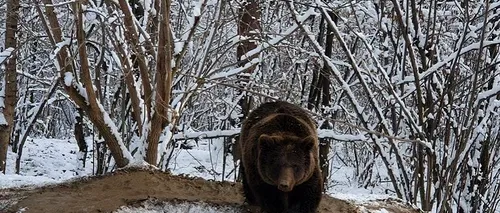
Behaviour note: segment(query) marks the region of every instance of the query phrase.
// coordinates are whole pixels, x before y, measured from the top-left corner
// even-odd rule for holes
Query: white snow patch
[[[198,17],[201,15],[202,5],[203,1],[201,0],[193,7],[193,16]]]
[[[0,174],[0,188],[6,188],[26,186],[40,186],[48,184],[59,183],[73,178],[92,175],[92,158],[93,156],[91,151],[87,154],[86,167],[81,170],[78,169],[78,147],[74,139],[69,140],[47,139],[34,139],[28,138],[24,146],[23,154],[21,159],[20,170],[20,174],[15,174],[15,170],[14,166],[16,161],[17,153],[13,153],[9,147],[7,155],[7,170],[5,175]],[[92,150],[93,144],[88,142],[88,150]]]
[[[114,213],[162,213],[166,212],[173,213],[238,213],[242,210],[232,207],[216,207],[203,202],[190,203],[190,202],[173,203],[169,203],[165,202],[159,205],[151,202],[146,202],[140,207],[122,207]]]
[[[7,174],[5,175],[0,175],[0,188],[11,188],[29,186],[40,186],[50,184],[57,183],[57,181],[51,178],[42,176],[28,176],[13,174]]]
[[[61,49],[65,46],[69,46],[71,43],[71,39],[66,39],[60,42],[55,45],[57,47],[53,50],[55,51],[51,53],[50,58],[50,59],[54,60]]]
[[[70,87],[73,80],[73,74],[70,72],[65,72],[64,75],[64,84],[69,87],[69,85]]]
[[[383,200],[388,199],[393,197],[389,195],[379,194],[370,194],[369,190],[365,190],[357,188],[351,188],[348,193],[334,193],[329,195],[331,196],[342,200],[351,201],[357,204],[363,204],[371,202],[369,201]]]
[[[191,176],[205,178],[203,179],[220,181],[222,180],[233,181],[235,177],[235,171],[237,171],[234,167],[233,160],[231,155],[227,155],[226,162],[224,162],[223,142],[222,139],[215,139],[211,140],[200,140],[196,143],[192,144],[195,146],[191,149],[183,149],[175,148],[171,161],[168,168],[171,169],[172,174],[187,174]]]
[[[8,122],[7,122],[5,117],[2,111],[0,114],[0,125],[8,125]]]
[[[375,210],[371,212],[373,213],[390,213],[390,212],[383,208],[379,210]]]

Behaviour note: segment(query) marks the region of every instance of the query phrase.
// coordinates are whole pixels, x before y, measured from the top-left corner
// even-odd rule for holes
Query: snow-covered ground
[[[87,167],[82,169],[77,168],[78,163],[77,158],[78,148],[75,141],[71,140],[45,139],[31,139],[26,142],[21,162],[20,175],[15,174],[15,168],[13,167],[17,155],[9,150],[8,154],[7,171],[5,175],[0,175],[0,188],[4,188],[34,185],[39,186],[46,184],[62,182],[76,177],[89,176],[93,174],[93,156],[90,152],[87,158]],[[215,180],[222,180],[223,175],[225,180],[231,181],[234,180],[234,169],[233,160],[229,154],[226,160],[226,167],[223,174],[223,155],[222,142],[219,140],[201,140],[197,144],[193,144],[193,149],[176,149],[173,153],[169,168],[173,174],[185,174],[206,179]],[[353,168],[343,167],[337,165],[333,165],[332,173],[330,178],[332,181],[328,190],[329,194],[334,197],[359,203],[363,203],[379,199],[389,198],[390,195],[383,194],[384,190],[382,187],[365,189],[358,187],[357,182],[353,180]],[[162,207],[145,206],[140,209],[134,209],[125,207],[118,211],[123,213],[134,212],[164,212],[166,209],[169,212],[183,212],[187,209],[191,212],[221,212],[221,210],[214,207],[206,206],[203,203],[196,205],[186,203],[177,205],[166,204]],[[222,212],[233,212],[229,209]],[[181,210],[176,210],[171,208],[181,208]]]
[[[19,175],[15,174],[15,164],[17,153],[14,153],[9,149],[7,157],[7,170],[5,175],[0,175],[0,188],[15,187],[29,185],[36,185],[36,186],[53,183],[58,183],[73,178],[92,174],[91,155],[88,156],[87,163],[89,166],[82,170],[78,170],[77,163],[77,157],[78,147],[75,141],[71,140],[43,139],[28,139],[25,144],[21,161]]]
[[[117,213],[162,213],[166,212],[173,213],[218,213],[222,212],[227,213],[237,213],[241,212],[240,210],[235,208],[229,207],[218,207],[212,206],[202,202],[192,203],[194,202],[185,202],[172,204],[170,203],[165,203],[162,205],[158,205],[157,203],[145,202],[142,207],[123,207],[114,212]]]

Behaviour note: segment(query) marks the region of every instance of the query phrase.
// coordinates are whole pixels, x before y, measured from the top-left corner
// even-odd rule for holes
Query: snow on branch
[[[429,68],[425,71],[419,74],[419,79],[423,79],[437,71],[444,66],[451,62],[456,58],[457,58],[457,55],[460,56],[472,51],[480,49],[480,43],[482,42],[476,42],[456,51],[441,61],[436,63]],[[493,45],[497,45],[500,44],[500,39],[496,39],[498,40],[484,41],[483,46],[485,47]],[[404,84],[409,82],[413,82],[414,81],[414,77],[412,76],[408,76],[399,82],[396,82],[396,85]],[[408,91],[409,93],[414,92],[412,91]]]
[[[237,128],[236,129],[226,130],[200,131],[202,132],[181,132],[173,135],[173,140],[180,140],[201,139],[205,139],[225,137],[233,137],[239,135],[241,129]],[[327,139],[331,139],[339,141],[347,142],[364,141],[368,138],[361,134],[357,135],[345,134],[340,134],[333,130],[327,129],[318,129],[318,138]]]
[[[10,47],[4,50],[5,51],[0,52],[0,65],[4,63],[7,59],[7,58],[11,56],[13,51],[14,51],[14,48]]]
[[[234,129],[230,130],[216,130],[212,131],[192,132],[182,132],[175,134],[174,133],[173,139],[176,140],[185,140],[194,139],[209,138],[230,137],[238,135],[240,131],[240,129]]]
[[[496,77],[495,82],[491,89],[481,92],[477,95],[477,98],[474,104],[475,106],[481,102],[492,97],[500,94],[500,77]]]
[[[260,43],[257,47],[249,51],[241,57],[241,60],[245,60],[253,57],[259,54],[263,51],[279,43],[289,36],[299,28],[299,26],[312,16],[317,14],[314,12],[314,8],[307,10],[304,15],[297,17],[298,23],[296,23],[285,31],[282,35],[278,35],[273,38],[269,39],[269,41]],[[219,79],[220,78],[225,78],[234,75],[238,74],[255,65],[260,63],[259,59],[255,58],[254,59],[245,64],[243,67],[239,67],[223,72],[217,73],[210,77],[209,80]]]
[[[106,126],[109,128],[110,132],[116,140],[118,146],[122,153],[124,158],[129,162],[127,163],[143,163],[138,159],[136,160],[128,150],[124,143],[118,128],[104,108],[102,104],[98,102],[96,102],[100,112],[101,112],[103,120]]]
[[[66,1],[57,3],[47,4],[42,4],[39,6],[50,7],[57,7],[69,5],[74,3],[78,1],[75,0],[70,0],[72,1]]]

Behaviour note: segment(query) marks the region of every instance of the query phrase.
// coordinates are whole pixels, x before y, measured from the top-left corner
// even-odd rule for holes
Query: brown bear
[[[239,144],[241,153],[240,173],[242,177],[243,189],[246,201],[251,206],[260,206],[261,212],[272,213],[311,213],[316,212],[322,196],[323,184],[319,163],[319,152],[316,125],[306,111],[299,107],[290,103],[280,101],[264,103],[250,113],[244,122],[241,131]]]

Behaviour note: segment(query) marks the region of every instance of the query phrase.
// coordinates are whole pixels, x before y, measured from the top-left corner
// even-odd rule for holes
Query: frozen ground
[[[15,174],[15,163],[17,154],[12,152],[9,148],[7,159],[7,170],[5,175],[0,175],[0,188],[14,187],[28,185],[40,185],[61,182],[76,177],[84,176],[92,174],[92,163],[91,154],[87,158],[87,162],[88,166],[82,170],[79,170],[77,164],[77,153],[78,149],[76,142],[68,140],[46,139],[28,139],[25,144],[21,161],[19,175]]]
[[[93,175],[92,164],[92,154],[87,155],[87,168],[78,169],[77,154],[78,147],[74,141],[50,139],[33,139],[26,142],[21,164],[20,174],[16,175],[12,166],[8,167],[6,175],[0,175],[0,188],[6,188],[30,185],[38,186],[53,183],[59,183],[75,177],[88,176]],[[169,167],[174,174],[186,174],[190,176],[213,180],[234,180],[234,168],[231,157],[227,156],[225,168],[223,173],[223,155],[222,143],[217,140],[205,140],[193,145],[193,149],[177,149],[173,154]],[[333,165],[331,181],[328,193],[333,197],[358,203],[366,203],[373,200],[389,198],[389,195],[383,194],[384,188],[368,189],[358,188],[356,181],[352,181],[353,175],[353,168],[342,167]],[[150,205],[146,204],[139,207],[124,207],[116,212],[134,212],[236,212],[229,207],[223,210],[218,207],[209,206],[202,203],[181,203],[158,205]],[[16,155],[9,150],[8,157],[8,165],[14,165]]]

